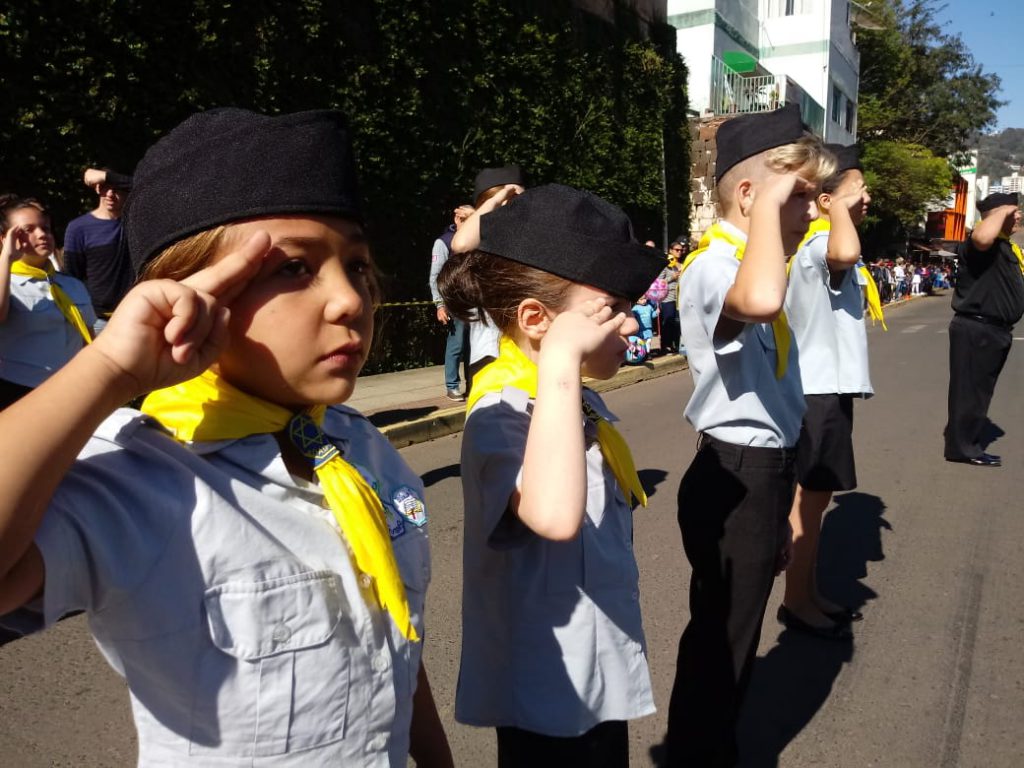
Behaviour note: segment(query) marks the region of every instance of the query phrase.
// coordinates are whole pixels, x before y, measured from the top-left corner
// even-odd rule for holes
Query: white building
[[[689,67],[689,96],[692,109],[703,115],[766,111],[788,103],[799,103],[805,122],[827,141],[848,144],[855,140],[860,56],[854,44],[853,24],[871,24],[858,4],[849,0],[668,0],[668,22],[677,28],[677,48]]]
[[[1016,171],[1010,176],[1006,176],[1002,177],[1002,191],[1005,193],[1024,193],[1024,177],[1021,177]]]

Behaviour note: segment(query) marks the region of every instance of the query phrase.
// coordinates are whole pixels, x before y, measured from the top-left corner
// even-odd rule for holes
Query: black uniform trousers
[[[674,767],[717,768],[735,765],[738,757],[735,729],[759,641],[765,608],[773,585],[778,554],[790,529],[786,526],[794,494],[794,450],[738,446],[703,435],[698,453],[681,482],[678,498],[680,525],[684,548],[692,569],[689,598],[691,618],[679,642],[676,676],[668,710],[667,765]]]
[[[1008,326],[995,325],[960,315],[954,315],[949,327],[949,362],[950,374],[948,394],[948,420],[945,432],[945,457],[953,461],[978,457],[984,451],[979,442],[987,423],[987,416],[997,380],[1007,358],[1012,342],[1012,329]]]

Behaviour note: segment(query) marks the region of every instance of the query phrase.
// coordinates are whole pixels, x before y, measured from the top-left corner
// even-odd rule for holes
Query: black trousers
[[[10,382],[4,379],[0,379],[0,410],[5,409],[32,391],[32,388]]]
[[[1006,361],[1012,342],[1012,329],[988,324],[955,314],[949,325],[949,359],[948,420],[945,430],[945,458],[953,460],[967,459],[979,456],[984,451],[979,441],[987,423],[987,415],[999,375]]]
[[[628,768],[629,762],[628,728],[626,721],[605,721],[578,737],[552,737],[513,727],[497,727],[498,768]]]
[[[759,641],[765,608],[773,585],[777,557],[785,535],[794,491],[794,451],[787,449],[741,447],[703,436],[700,449],[680,484],[678,517],[685,551],[692,568],[689,599],[691,618],[679,642],[676,676],[668,710],[667,765],[691,768],[717,768],[735,765],[738,757],[735,729]]]

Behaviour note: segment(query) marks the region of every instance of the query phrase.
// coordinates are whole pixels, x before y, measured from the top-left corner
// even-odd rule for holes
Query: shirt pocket
[[[331,571],[315,571],[262,581],[234,579],[206,590],[204,601],[210,644],[201,654],[198,666],[190,730],[190,754],[224,757],[256,757],[278,755],[339,740],[345,735],[350,669],[350,649],[336,637],[345,601],[339,577]]]

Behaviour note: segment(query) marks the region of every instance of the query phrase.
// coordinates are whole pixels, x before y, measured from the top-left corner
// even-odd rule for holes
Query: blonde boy
[[[679,521],[684,548],[693,569],[690,587],[690,621],[680,640],[677,673],[670,703],[667,743],[669,765],[733,766],[737,759],[735,724],[750,672],[773,579],[784,565],[790,536],[787,521],[793,493],[793,456],[804,408],[796,355],[782,310],[787,286],[786,259],[796,250],[816,212],[816,186],[833,172],[834,162],[817,139],[806,136],[796,106],[774,112],[733,118],[719,128],[716,180],[724,217],[705,233],[697,250],[683,262],[679,293],[682,341],[688,352],[695,390],[684,414],[700,435],[698,451],[679,488]]]

